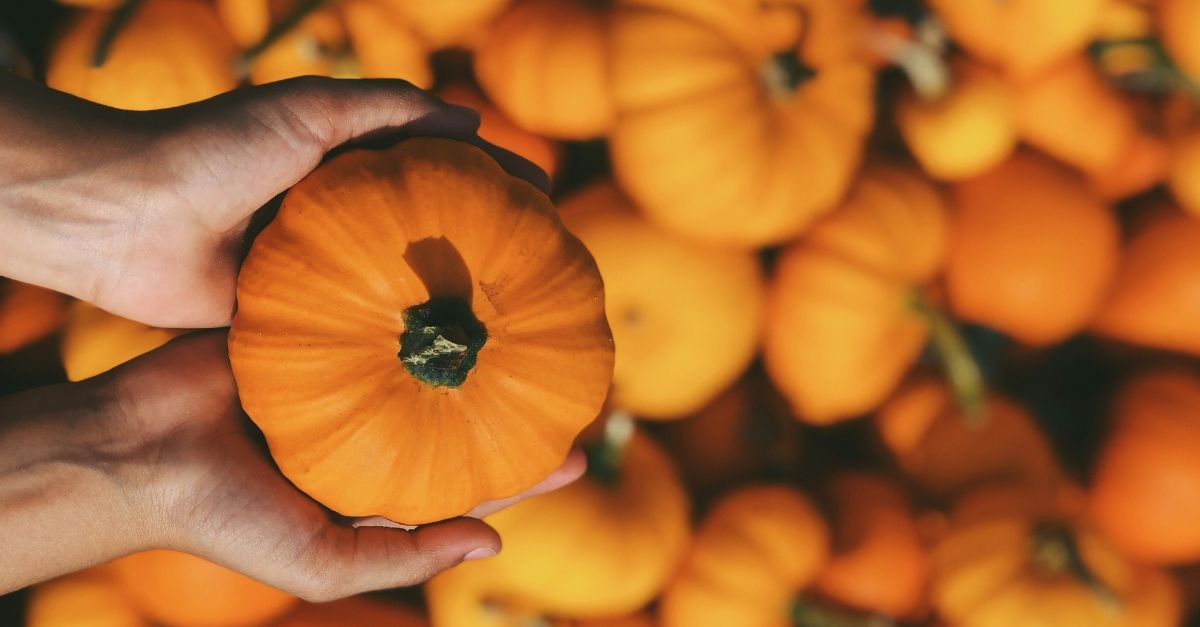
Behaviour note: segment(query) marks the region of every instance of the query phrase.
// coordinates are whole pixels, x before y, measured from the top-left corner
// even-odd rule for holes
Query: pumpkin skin
[[[1160,37],[1173,63],[1185,73],[1194,79],[1200,77],[1200,43],[1196,36],[1196,24],[1200,23],[1200,3],[1196,0],[1157,0],[1158,15],[1157,24]]]
[[[1168,173],[1168,182],[1171,192],[1182,208],[1186,210],[1194,216],[1200,216],[1200,125],[1196,125],[1174,138],[1171,143],[1171,158]]]
[[[1113,213],[1089,191],[1081,178],[1059,165],[1032,153],[1019,153],[1003,165],[979,177],[957,183],[952,190],[953,215],[946,272],[947,295],[952,309],[958,317],[995,328],[1029,345],[1042,346],[1058,342],[1081,330],[1091,320],[1107,291],[1119,257],[1119,230]]]
[[[618,4],[614,20],[612,77],[619,120],[610,138],[613,166],[620,184],[652,220],[687,237],[749,248],[778,243],[798,235],[817,218],[833,209],[849,186],[860,161],[863,141],[873,122],[873,75],[869,58],[859,40],[867,19],[860,0],[787,0],[775,3],[737,2],[695,2],[691,0],[632,0]],[[792,88],[790,79],[803,79],[802,65],[816,73]]]
[[[139,7],[114,40],[104,65],[97,67],[90,66],[97,42],[110,17],[108,13],[100,11],[83,12],[71,21],[55,42],[49,56],[45,80],[50,87],[102,104],[122,109],[141,110],[168,108],[206,99],[237,87],[232,67],[236,48],[210,4],[193,0],[149,0]]]
[[[895,617],[914,617],[926,604],[929,558],[910,505],[898,486],[884,477],[864,473],[848,472],[833,478],[827,487],[835,512],[833,526],[833,554],[816,581],[816,590],[824,596],[852,608]]]
[[[504,539],[504,551],[492,559],[465,563],[434,578],[425,588],[433,625],[451,627],[524,624],[513,617],[530,616],[588,619],[618,616],[638,610],[660,594],[684,552],[690,535],[688,498],[670,458],[646,435],[636,432],[627,443],[614,484],[591,474],[559,490],[526,500],[486,519]],[[488,601],[501,607],[488,609]]]
[[[52,334],[62,325],[66,318],[67,299],[64,295],[33,285],[11,280],[0,280],[0,355],[7,354]]]
[[[1006,0],[1002,3],[991,0],[930,0],[930,6],[944,24],[952,38],[974,56],[999,67],[1017,79],[1032,77],[1071,54],[1083,50],[1097,28],[1106,0],[1063,0],[1052,2],[1040,0]]]
[[[927,325],[912,305],[914,295],[940,272],[946,239],[945,208],[938,191],[916,172],[892,166],[875,165],[867,167],[843,204],[832,215],[815,225],[805,238],[784,249],[777,262],[769,296],[764,357],[767,372],[802,420],[816,424],[825,424],[855,417],[871,410],[884,401],[919,356],[928,336]]]
[[[1151,214],[1141,229],[1137,230],[1127,245],[1111,289],[1091,326],[1096,333],[1131,343],[1200,355],[1200,339],[1196,332],[1195,320],[1200,319],[1200,292],[1196,289],[1200,276],[1200,221],[1173,208],[1167,208]]]
[[[438,90],[438,96],[450,103],[471,107],[479,113],[480,123],[478,134],[483,139],[512,151],[538,166],[553,180],[558,167],[559,157],[559,148],[553,141],[525,130],[514,123],[472,88],[464,84],[459,83],[447,85]]]
[[[1148,191],[1166,180],[1173,164],[1171,150],[1168,142],[1158,135],[1140,131],[1121,157],[1110,170],[1091,174],[1090,184],[1095,193],[1105,201],[1116,202]]]
[[[790,614],[791,605],[801,591],[812,583],[827,560],[829,552],[829,530],[816,509],[802,493],[784,486],[754,486],[731,492],[716,503],[701,524],[688,554],[660,603],[660,622],[663,627],[693,627],[699,625],[731,625],[763,627],[791,627]]]
[[[400,523],[421,524],[460,515],[480,502],[515,495],[533,486],[563,462],[575,436],[598,414],[611,378],[613,342],[604,315],[603,288],[598,270],[584,247],[563,228],[547,198],[527,183],[508,176],[484,151],[452,139],[409,139],[385,151],[351,151],[331,159],[287,192],[277,218],[256,240],[238,278],[238,307],[229,336],[230,357],[244,409],[262,430],[281,472],[304,492],[346,516],[380,515]],[[408,450],[408,442],[423,442],[423,451]]]
[[[1185,371],[1163,370],[1141,374],[1125,385],[1114,402],[1115,426],[1099,455],[1090,495],[1091,511],[1098,526],[1124,554],[1139,561],[1156,564],[1179,564],[1200,559],[1200,534],[1193,523],[1200,514],[1200,461],[1194,453],[1200,449],[1200,436],[1194,423],[1200,412],[1200,379]]]
[[[617,349],[610,403],[644,419],[678,419],[696,412],[734,382],[746,370],[758,347],[766,290],[757,258],[752,252],[717,248],[686,241],[647,222],[612,183],[599,183],[579,192],[560,207],[564,223],[588,248],[595,257],[605,282],[606,306]]]
[[[609,12],[600,6],[574,0],[519,0],[495,20],[475,51],[474,64],[475,75],[483,91],[495,105],[522,128],[549,137],[567,139],[585,139],[605,134],[614,122],[614,111],[609,83]]]
[[[355,596],[331,602],[318,604],[303,604],[277,623],[272,623],[273,627],[358,627],[365,626],[408,627],[427,627],[428,623],[422,615],[413,609],[400,605],[362,596]]]
[[[67,575],[32,587],[26,611],[25,627],[150,627],[149,621],[143,617],[118,586],[109,567],[101,566]]]
[[[480,32],[488,28],[491,22],[509,4],[511,0],[441,0],[437,2],[412,2],[408,0],[384,0],[385,5],[400,16],[420,37],[434,48],[468,45],[475,41]]]
[[[269,31],[272,19],[271,13],[270,0],[215,0],[214,5],[217,13],[230,36],[240,48],[248,48],[260,42],[265,38]]]
[[[428,60],[430,49],[413,31],[411,26],[388,11],[375,0],[351,0],[343,2],[340,8],[357,64],[356,76],[364,78],[387,78],[404,79],[419,87],[426,88],[433,84],[433,73]]]
[[[284,614],[298,601],[295,597],[250,579],[245,576],[189,554],[165,550],[156,550],[132,554],[110,563],[116,581],[127,598],[147,617],[157,623],[173,627],[247,627],[267,622]]]
[[[163,345],[187,331],[152,327],[114,315],[78,300],[70,306],[68,319],[63,329],[60,350],[64,368],[69,380],[80,381],[98,375]]]

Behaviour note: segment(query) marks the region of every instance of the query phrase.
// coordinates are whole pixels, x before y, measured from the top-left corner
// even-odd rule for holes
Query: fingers
[[[544,480],[522,494],[510,498],[484,502],[473,509],[466,516],[478,518],[483,518],[513,505],[525,499],[550,492],[568,485],[581,477],[586,470],[586,458],[582,451],[574,448],[568,455],[563,464]]]

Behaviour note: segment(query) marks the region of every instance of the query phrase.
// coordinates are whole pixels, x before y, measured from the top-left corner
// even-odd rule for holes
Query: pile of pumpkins
[[[1181,624],[1200,603],[1200,127],[1200,0],[443,0],[61,0],[72,6],[48,48],[43,77],[49,86],[114,107],[145,110],[186,104],[245,86],[305,75],[400,78],[481,111],[481,136],[528,158],[551,175],[561,223],[589,249],[603,278],[616,359],[605,409],[583,437],[592,464],[583,480],[487,518],[504,539],[500,556],[454,567],[413,594],[375,595],[314,606],[192,556],[162,551],[139,554],[33,588],[26,623],[38,627],[90,624],[225,627],[260,625],[827,627],[866,625],[1164,627]],[[148,327],[11,280],[0,286],[0,354],[55,336],[67,378],[82,380],[153,349],[184,331]],[[1065,397],[1078,363],[1053,358],[1080,344],[1117,371],[1108,384],[1088,386],[1067,431],[1085,442],[1050,437],[1045,413],[1009,382],[1030,380]]]

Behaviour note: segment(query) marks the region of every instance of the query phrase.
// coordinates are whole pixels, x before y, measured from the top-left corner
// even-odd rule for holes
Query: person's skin
[[[309,600],[330,600],[363,591],[418,583],[466,558],[488,557],[501,549],[497,533],[477,518],[525,497],[563,486],[583,473],[584,459],[576,452],[544,482],[520,497],[482,504],[468,516],[409,530],[380,519],[343,520],[304,496],[277,472],[240,407],[227,356],[225,331],[196,332],[94,379],[35,390],[0,399],[0,594],[140,550],[165,547],[190,552]],[[258,209],[311,171],[332,148],[369,136],[435,135],[459,138],[484,147],[511,173],[546,188],[545,174],[527,162],[477,139],[478,116],[468,109],[448,105],[402,81],[344,81],[304,78],[241,91],[182,108],[152,112],[125,112],[92,104],[0,72],[0,275],[74,295],[121,316],[168,328],[225,327],[234,311],[235,285],[250,220]]]

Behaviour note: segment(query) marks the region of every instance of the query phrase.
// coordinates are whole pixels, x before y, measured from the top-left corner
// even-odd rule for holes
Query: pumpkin
[[[45,79],[49,86],[101,104],[123,109],[143,110],[173,107],[205,99],[234,88],[236,81],[232,67],[236,50],[211,5],[193,0],[148,0],[137,7],[115,37],[102,64],[94,67],[93,60],[102,33],[112,18],[109,13],[98,11],[83,12],[70,22],[54,43],[49,55]]]
[[[925,606],[928,571],[928,556],[913,512],[904,494],[896,484],[881,476],[857,472],[847,472],[832,478],[827,488],[834,510],[832,556],[818,576],[815,589],[824,596],[849,607],[893,617],[913,617]]]
[[[1147,192],[1167,179],[1172,163],[1171,149],[1166,141],[1160,136],[1140,131],[1119,160],[1115,162],[1110,170],[1090,174],[1090,185],[1093,191],[1105,201],[1114,202]]]
[[[1173,64],[1192,79],[1200,78],[1200,42],[1197,38],[1196,25],[1200,23],[1200,0],[1157,0],[1158,15],[1157,24],[1161,40]]]
[[[1091,490],[1091,510],[1098,526],[1125,555],[1146,563],[1176,564],[1200,560],[1200,531],[1194,523],[1200,513],[1200,458],[1195,454],[1200,448],[1200,436],[1195,423],[1200,413],[1200,378],[1190,372],[1165,370],[1142,373],[1123,386],[1112,406],[1115,418],[1113,429],[1099,454]]]
[[[974,56],[1003,69],[1007,73],[1018,78],[1032,77],[1071,54],[1082,51],[1096,31],[1107,0],[1057,0],[1053,2],[1037,0],[930,0],[929,4],[954,40]]]
[[[799,234],[814,220],[833,209],[850,184],[859,165],[863,141],[873,122],[873,75],[871,63],[859,39],[867,20],[862,0],[782,0],[763,2],[693,2],[689,0],[631,0],[619,3],[614,18],[612,82],[619,117],[611,137],[612,162],[620,184],[651,219],[686,236],[723,244],[751,247],[782,242]]]
[[[232,39],[240,48],[249,48],[261,42],[268,34],[272,20],[270,0],[215,0],[214,5],[217,12]]]
[[[25,627],[150,627],[149,621],[142,616],[117,585],[110,568],[101,566],[68,575],[36,585],[31,590],[26,608]]]
[[[396,627],[427,627],[428,623],[420,613],[407,607],[364,596],[355,596],[332,602],[317,604],[302,604],[299,608],[277,623],[272,623],[273,627],[361,627],[365,626]]]
[[[614,122],[614,110],[609,83],[609,43],[608,10],[596,4],[574,0],[518,0],[494,21],[474,52],[474,69],[477,80],[490,100],[521,127],[544,136],[567,139],[585,139],[605,134]]]
[[[689,500],[670,458],[647,436],[636,432],[623,434],[607,445],[618,447],[615,456],[594,455],[584,478],[554,492],[530,498],[486,519],[504,539],[504,550],[494,558],[463,564],[434,578],[425,590],[434,626],[462,627],[520,624],[514,617],[593,619],[632,613],[654,599],[667,583],[686,547],[689,534]],[[610,432],[631,428],[618,423]],[[630,438],[622,445],[618,438]]]
[[[70,381],[80,381],[98,375],[163,345],[185,331],[180,330],[156,328],[110,314],[89,304],[80,301],[72,303],[62,335],[60,348],[64,369]]]
[[[765,289],[757,257],[749,251],[723,249],[684,240],[647,222],[611,182],[590,186],[565,202],[560,210],[565,224],[593,253],[605,282],[606,308],[617,347],[611,401],[614,406],[644,418],[678,418],[696,412],[734,382],[748,366],[758,347]]]
[[[238,280],[238,309],[230,329],[229,352],[244,409],[264,433],[279,469],[302,491],[346,516],[381,515],[399,523],[420,524],[461,515],[481,501],[512,496],[532,487],[563,462],[575,436],[598,414],[611,378],[613,344],[605,317],[601,277],[585,247],[563,228],[547,198],[529,184],[509,176],[481,149],[449,139],[408,139],[385,151],[346,151],[325,163],[287,192],[278,215],[253,244]]]
[[[1182,208],[1195,216],[1200,216],[1200,124],[1197,124],[1173,139],[1171,143],[1171,156],[1167,177],[1171,192]]]
[[[1104,538],[1074,518],[1045,505],[1040,498],[1020,497],[1019,490],[986,507],[975,506],[972,516],[952,516],[950,529],[933,551],[933,601],[940,615],[957,627],[981,627],[997,625],[1019,625],[1027,627],[1167,627],[1180,624],[1182,605],[1177,585],[1167,573],[1130,563],[1112,548]]]
[[[791,404],[799,418],[812,423],[823,424],[855,417],[871,410],[884,401],[919,356],[929,335],[927,324],[913,305],[924,285],[934,279],[941,267],[945,245],[945,208],[938,191],[915,171],[892,166],[870,165],[835,212],[814,226],[806,237],[784,249],[777,262],[770,290],[764,347],[765,367],[772,380]]]
[[[250,579],[240,574],[186,553],[164,550],[153,550],[130,555],[111,562],[116,581],[127,598],[147,617],[169,627],[231,627],[252,626],[264,623],[282,615],[298,601],[295,597]]]
[[[410,26],[379,5],[376,0],[351,0],[343,3],[341,8],[347,31],[357,64],[355,75],[364,78],[393,78],[404,79],[423,89],[433,84],[433,73],[428,60],[429,48],[413,31]]]
[[[957,183],[952,190],[953,213],[946,273],[947,294],[952,309],[958,317],[992,327],[1032,346],[1055,344],[1084,328],[1104,298],[1117,264],[1119,252],[1119,229],[1111,210],[1089,191],[1084,180],[1065,168],[1033,153],[1021,152],[991,172]]]
[[[990,394],[985,401],[983,411],[973,420],[968,420],[956,405],[950,389],[935,377],[921,376],[910,380],[881,408],[876,417],[876,425],[882,440],[902,471],[924,490],[936,496],[954,496],[974,486],[1002,480],[1028,486],[1053,485],[1061,479],[1062,473],[1048,439],[1025,410],[999,394]]]
[[[667,588],[660,603],[660,622],[663,627],[693,627],[699,625],[729,625],[765,627],[790,627],[800,594],[815,580],[829,556],[829,532],[825,522],[806,496],[790,487],[768,485],[742,488],[726,495],[714,505],[699,527],[696,537],[675,578]]]
[[[420,37],[435,48],[468,45],[474,42],[483,30],[489,28],[491,21],[509,4],[511,0],[440,0],[436,2],[413,2],[409,0],[383,0],[387,7],[396,13],[418,33]]]
[[[65,296],[47,289],[17,281],[0,279],[0,354],[7,354],[54,333],[63,323],[66,317],[67,301]]]
[[[987,66],[963,59],[954,64],[952,81],[947,91],[933,98],[923,97],[913,90],[907,91],[898,102],[895,112],[896,123],[909,149],[925,171],[937,179],[955,180],[975,176],[1000,163],[1012,153],[1017,144],[1017,116],[1015,99],[1010,86],[999,74]]]
[[[1200,292],[1195,287],[1200,281],[1200,221],[1172,207],[1151,213],[1143,227],[1136,231],[1127,245],[1111,289],[1091,325],[1092,330],[1102,335],[1132,343],[1200,355],[1200,336],[1196,332],[1196,320],[1200,319]]]
[[[448,102],[469,107],[479,112],[480,124],[477,132],[480,137],[496,145],[507,149],[523,157],[541,168],[552,181],[558,168],[559,156],[558,146],[552,141],[525,130],[514,123],[472,88],[462,83],[457,83],[444,86],[438,90],[437,95]]]

